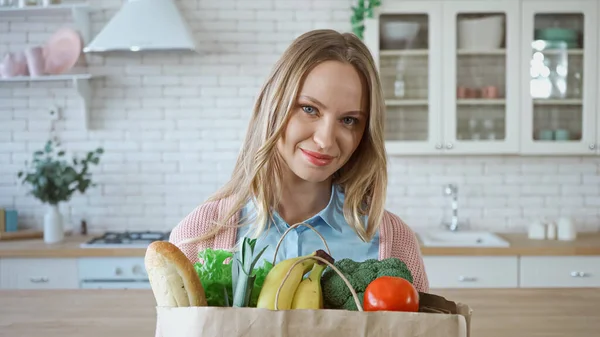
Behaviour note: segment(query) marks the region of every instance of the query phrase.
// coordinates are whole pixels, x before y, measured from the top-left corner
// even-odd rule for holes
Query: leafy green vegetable
[[[233,263],[234,253],[224,250],[216,250],[208,248],[198,253],[198,257],[203,263],[197,262],[194,266],[204,288],[208,306],[219,306],[223,307],[232,305],[230,300],[234,298],[233,293],[233,276],[232,269],[236,267]],[[254,280],[250,293],[250,298],[247,306],[252,307],[256,307],[259,294],[261,290],[268,272],[273,268],[273,264],[266,259],[263,259],[263,265],[259,267],[254,267],[251,276]],[[234,276],[239,278],[239,274]]]
[[[232,281],[232,277],[231,258],[233,258],[233,253],[225,250],[215,250],[208,248],[198,253],[198,257],[203,263],[198,262],[194,264],[195,269],[200,279],[205,292],[208,306],[230,306],[229,299],[233,298]],[[226,263],[224,261],[231,260]]]

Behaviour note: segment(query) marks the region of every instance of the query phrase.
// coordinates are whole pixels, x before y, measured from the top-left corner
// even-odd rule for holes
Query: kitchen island
[[[39,337],[69,337],[73,336],[102,337],[122,336],[127,337],[143,337],[154,336],[156,322],[154,298],[150,290],[0,290],[0,336]],[[583,337],[595,336],[600,330],[600,290],[581,288],[579,289],[455,289],[449,290],[435,289],[431,292],[447,297],[447,299],[466,303],[473,309],[471,327],[471,336],[500,337],[540,336],[549,337],[556,336]]]

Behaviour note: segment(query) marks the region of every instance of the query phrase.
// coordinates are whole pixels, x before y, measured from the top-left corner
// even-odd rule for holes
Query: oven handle
[[[149,283],[149,279],[82,279],[81,282],[84,283]]]

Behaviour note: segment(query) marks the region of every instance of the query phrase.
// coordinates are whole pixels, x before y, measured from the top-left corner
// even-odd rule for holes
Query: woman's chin
[[[319,183],[323,182],[327,180],[331,177],[331,175],[328,170],[318,170],[321,172],[315,172],[315,170],[305,169],[301,169],[297,170],[293,170],[296,176],[302,180],[313,183]]]

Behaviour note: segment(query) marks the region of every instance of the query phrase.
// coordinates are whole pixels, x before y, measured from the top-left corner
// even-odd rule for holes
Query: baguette
[[[207,306],[204,289],[192,263],[176,245],[166,241],[154,241],[148,246],[145,256],[145,264],[150,284],[158,306],[161,307],[184,307]]]

